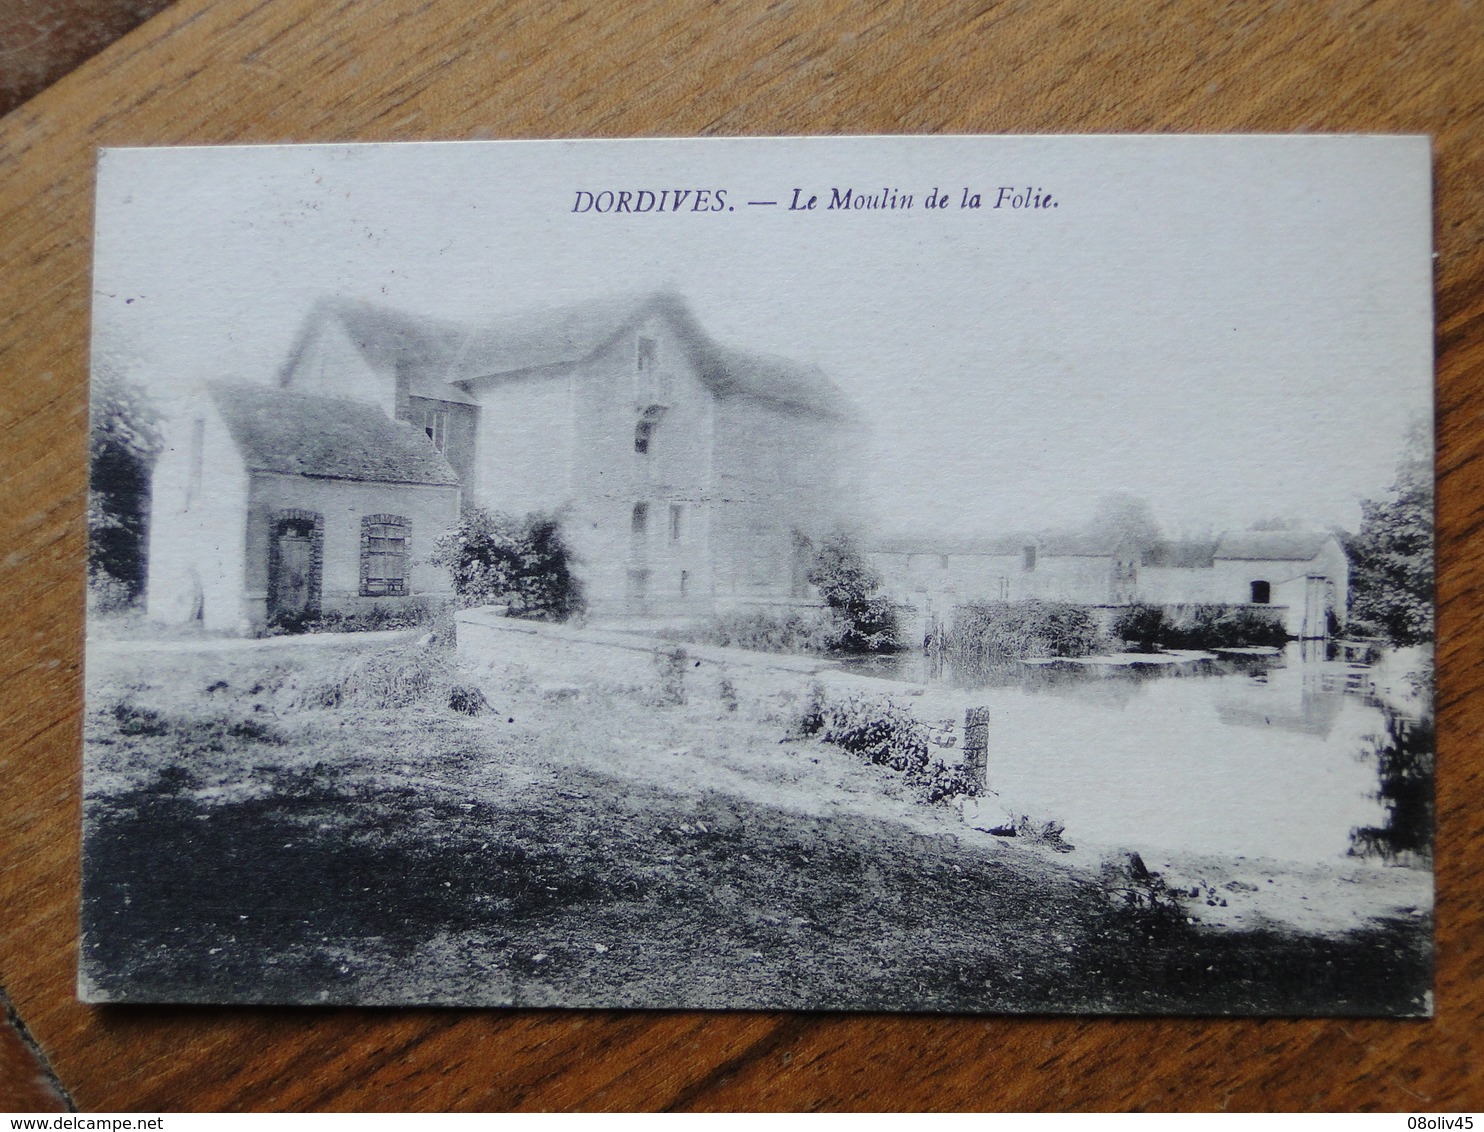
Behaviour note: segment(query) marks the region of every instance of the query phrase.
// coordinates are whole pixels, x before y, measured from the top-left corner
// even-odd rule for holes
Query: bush
[[[374,710],[408,709],[417,707],[445,709],[474,716],[489,708],[484,696],[478,688],[463,682],[446,650],[429,645],[409,644],[340,660],[325,677],[287,683],[275,694],[282,707],[295,710],[360,708]]]
[[[512,616],[544,620],[565,620],[583,611],[582,587],[572,571],[572,557],[561,535],[558,517],[534,511],[523,518],[467,506],[455,531],[438,541],[431,561],[450,569],[456,592],[463,605],[506,604]]]
[[[100,568],[89,570],[87,586],[87,611],[89,615],[113,614],[125,612],[133,608],[137,601],[137,592],[131,585],[116,578],[105,570]]]
[[[342,633],[384,631],[414,628],[427,624],[433,619],[433,613],[426,602],[411,602],[397,605],[375,605],[348,613],[334,610],[278,615],[269,622],[263,635],[272,636],[323,633]]]
[[[959,606],[954,611],[954,626],[949,638],[950,647],[961,654],[977,659],[1006,660],[1036,657],[1074,657],[1090,655],[1098,649],[1102,642],[1096,617],[1086,608],[1068,603],[1033,600],[1022,602],[998,602]]]
[[[775,653],[820,653],[829,650],[833,627],[832,619],[823,611],[781,614],[766,610],[727,611],[715,616],[687,635],[697,643]]]
[[[1142,651],[1153,651],[1159,648],[1199,649],[1262,646],[1281,646],[1289,639],[1280,614],[1273,610],[1244,605],[1191,604],[1170,606],[1134,605],[1120,612],[1111,626],[1112,634]]]
[[[836,533],[821,545],[806,576],[809,583],[815,586],[832,613],[828,633],[829,647],[840,651],[863,652],[896,651],[903,647],[899,636],[897,607],[891,600],[877,593],[884,580],[870,566],[850,535]]]
[[[837,746],[872,764],[902,773],[909,784],[925,801],[936,803],[957,795],[976,795],[980,789],[961,764],[951,766],[931,755],[930,748],[951,746],[952,722],[935,727],[924,723],[889,698],[853,695],[842,701],[825,703],[822,686],[815,684],[800,724],[801,732]]]

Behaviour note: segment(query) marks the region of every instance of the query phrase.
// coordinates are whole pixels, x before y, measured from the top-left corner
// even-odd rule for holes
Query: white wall
[[[291,508],[315,512],[323,517],[323,551],[321,585],[321,608],[347,610],[374,603],[397,604],[402,597],[360,597],[360,546],[362,517],[375,514],[394,514],[410,522],[408,597],[444,598],[453,593],[450,573],[429,561],[437,540],[457,525],[460,493],[457,487],[351,481],[256,472],[252,476],[246,509],[247,550],[246,605],[253,620],[262,621],[266,615],[270,529],[274,514]]]
[[[248,628],[248,614],[244,605],[245,539],[248,475],[227,429],[205,392],[194,397],[182,413],[165,424],[166,445],[153,472],[146,607],[149,618],[166,623],[187,623],[199,616],[206,629],[240,633]],[[195,440],[201,441],[198,459]]]
[[[389,418],[396,418],[396,375],[372,368],[338,321],[321,321],[312,331],[286,384],[297,392],[333,398],[346,399],[377,405]]]

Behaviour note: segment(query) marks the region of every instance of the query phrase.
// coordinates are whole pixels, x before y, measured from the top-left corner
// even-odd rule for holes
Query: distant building
[[[156,473],[149,601],[154,616],[241,628],[306,610],[357,608],[448,596],[447,574],[427,565],[435,541],[456,522],[460,499],[518,515],[537,510],[558,513],[591,609],[595,614],[645,616],[702,613],[729,606],[812,601],[804,576],[813,543],[849,509],[840,460],[855,418],[845,398],[818,368],[722,346],[706,335],[681,299],[661,292],[515,316],[477,327],[418,318],[357,302],[330,300],[314,307],[279,378],[279,388],[214,387],[175,424]]]
[[[877,542],[869,558],[885,579],[889,595],[927,615],[944,617],[953,605],[989,601],[1056,600],[1099,606],[1206,603],[1263,605],[1279,610],[1289,634],[1303,639],[1326,636],[1331,619],[1343,625],[1348,601],[1348,561],[1337,539],[1328,532],[1239,531],[1208,541],[1167,543],[1141,549],[1128,542],[1084,536],[1014,536],[962,540],[900,539]]]

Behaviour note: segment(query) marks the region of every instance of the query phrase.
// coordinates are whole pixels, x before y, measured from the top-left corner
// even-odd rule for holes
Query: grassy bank
[[[261,653],[180,659],[175,670],[130,657],[91,665],[83,958],[88,983],[110,1000],[414,1002],[940,1010],[1193,1010],[1205,1012],[1358,1013],[1416,1010],[1428,967],[1426,922],[1390,923],[1339,939],[1201,928],[1128,876],[1101,881],[1016,846],[954,837],[945,826],[907,822],[868,800],[891,787],[890,773],[819,741],[780,744],[777,724],[711,703],[658,708],[640,690],[595,703],[518,679],[488,688],[489,709],[468,716],[447,703],[460,674],[446,669],[412,689],[375,652],[269,659]],[[671,777],[628,773],[640,757],[675,763]]]

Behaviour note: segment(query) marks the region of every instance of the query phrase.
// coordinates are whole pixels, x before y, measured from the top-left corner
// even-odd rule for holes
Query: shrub
[[[1229,647],[1280,646],[1289,639],[1280,614],[1273,610],[1245,605],[1187,604],[1170,606],[1134,605],[1121,612],[1114,620],[1111,630],[1114,635],[1132,644],[1141,651],[1152,651],[1157,648],[1203,649]]]
[[[954,627],[949,639],[950,647],[962,655],[978,659],[1002,660],[1035,657],[1073,657],[1089,655],[1097,650],[1101,642],[1097,619],[1089,609],[1069,603],[1033,600],[1022,602],[997,602],[958,606],[954,612]]]
[[[725,611],[684,634],[685,638],[700,643],[768,652],[812,654],[829,650],[833,627],[831,617],[824,611],[777,613],[766,610]],[[681,635],[666,630],[662,635],[670,636]]]
[[[835,533],[821,545],[806,575],[808,582],[816,587],[832,613],[828,634],[829,647],[841,651],[864,652],[895,651],[902,647],[898,626],[898,610],[894,602],[877,592],[882,584],[882,578],[869,564],[853,539],[845,533]]]
[[[283,707],[295,710],[361,708],[375,711],[419,707],[448,709],[466,714],[477,714],[487,706],[480,690],[462,682],[446,650],[429,645],[407,644],[337,661],[327,675],[305,680],[290,680],[276,694]]]
[[[130,609],[137,603],[137,593],[133,587],[101,568],[89,568],[87,585],[87,613],[91,615],[122,613]]]
[[[934,804],[956,795],[976,795],[979,787],[961,765],[949,765],[932,755],[929,748],[950,746],[951,722],[935,727],[921,722],[907,709],[888,698],[852,695],[842,701],[824,702],[822,685],[811,686],[811,694],[800,723],[801,732],[837,746],[871,763],[903,774],[910,786],[925,800]]]
[[[677,706],[686,703],[685,674],[692,664],[685,649],[677,647],[658,651],[654,655],[656,682],[652,701],[658,706]]]
[[[506,604],[512,616],[546,620],[564,620],[582,612],[583,602],[580,581],[573,575],[571,555],[562,537],[558,517],[534,511],[523,518],[467,506],[456,530],[438,541],[431,561],[450,569],[456,592],[463,605]]]
[[[414,628],[432,621],[433,615],[428,603],[415,601],[394,605],[376,605],[350,612],[331,610],[278,615],[271,620],[264,631],[264,636],[272,636],[323,633],[342,633],[384,631]]]
[[[147,549],[151,470],[163,446],[158,409],[143,386],[126,376],[124,360],[106,354],[96,359],[90,387],[89,486],[87,513],[89,582],[101,575],[114,583],[103,604],[90,606],[90,612],[110,612],[124,607],[143,596],[147,571]],[[120,586],[125,596],[110,592]],[[90,584],[90,599],[95,595]]]

